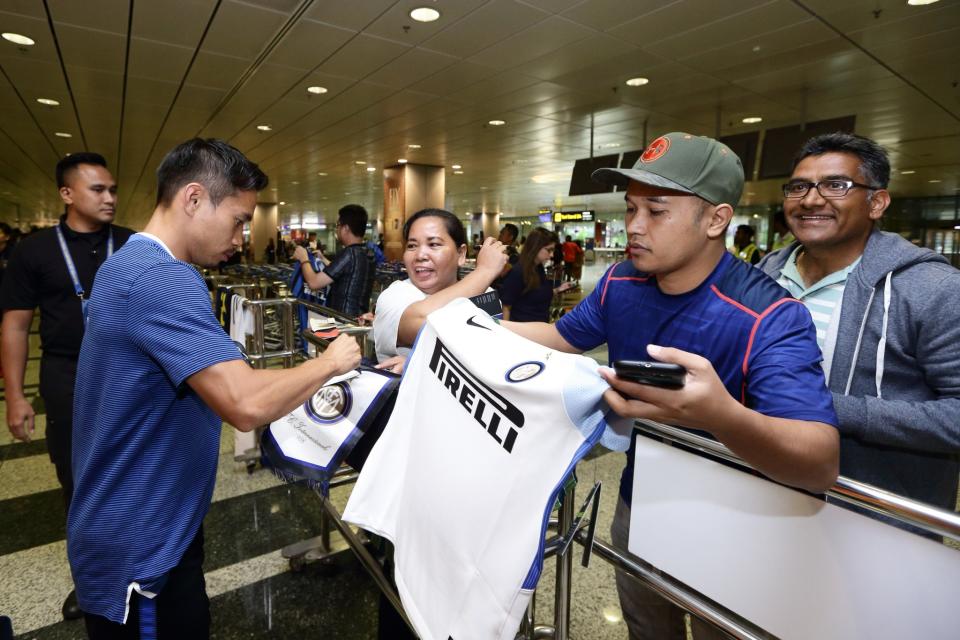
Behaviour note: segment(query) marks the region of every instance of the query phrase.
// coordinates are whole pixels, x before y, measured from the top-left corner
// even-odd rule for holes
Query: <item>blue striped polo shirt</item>
[[[591,294],[556,323],[557,330],[568,343],[584,352],[607,342],[610,360],[648,360],[647,344],[678,348],[708,358],[729,394],[756,412],[775,417],[838,424],[830,392],[826,388],[814,326],[808,309],[763,272],[725,252],[712,272],[696,289],[674,296],[660,291],[655,277],[638,271],[630,261],[618,263],[607,271]],[[632,491],[634,447],[632,443],[620,487],[621,496],[629,506]]]
[[[222,421],[185,382],[191,375],[220,362],[238,359],[242,356],[213,316],[208,291],[200,274],[190,265],[174,258],[158,240],[137,233],[98,270],[90,299],[88,322],[79,357],[73,419],[73,468],[75,489],[67,524],[67,550],[81,610],[119,622],[125,621],[132,589],[148,594],[160,592],[167,573],[176,566],[198,530],[210,504],[215,481]]]
[[[797,247],[788,258],[777,282],[786,289],[796,298],[804,303],[810,311],[817,330],[817,340],[827,362],[832,360],[833,345],[826,344],[829,328],[837,309],[841,302],[849,274],[859,265],[861,257],[843,269],[833,272],[807,288],[797,266],[797,261],[802,247]],[[828,346],[830,353],[826,353]]]

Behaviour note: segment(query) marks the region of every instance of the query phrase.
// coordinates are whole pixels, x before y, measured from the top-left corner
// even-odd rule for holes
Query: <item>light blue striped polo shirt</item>
[[[73,436],[73,467],[75,491],[67,522],[67,549],[81,610],[123,623],[131,590],[155,594],[195,536],[208,509],[214,488],[222,420],[184,382],[192,375],[215,364],[242,357],[213,315],[208,292],[201,275],[190,265],[176,259],[157,240],[137,233],[97,272],[89,305],[89,318],[79,358],[74,407]]]
[[[859,263],[860,257],[843,269],[832,273],[807,288],[796,264],[802,248],[798,246],[791,254],[782,268],[778,283],[789,291],[791,295],[805,304],[813,319],[816,330],[817,342],[824,356],[824,369],[828,372],[832,358],[834,345],[828,341],[830,327],[841,306],[843,294],[848,276]]]

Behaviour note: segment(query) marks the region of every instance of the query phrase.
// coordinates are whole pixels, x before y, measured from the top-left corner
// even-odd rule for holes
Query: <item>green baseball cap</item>
[[[672,132],[661,136],[650,144],[631,169],[603,168],[594,171],[591,177],[597,182],[625,186],[632,180],[645,184],[699,196],[714,205],[725,203],[735,207],[743,193],[744,171],[739,157],[725,145],[711,138],[679,132]]]

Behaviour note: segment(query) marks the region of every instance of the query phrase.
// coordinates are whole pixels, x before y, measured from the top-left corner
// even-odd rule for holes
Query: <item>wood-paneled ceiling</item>
[[[261,165],[272,180],[261,200],[283,202],[281,218],[296,221],[306,211],[331,219],[340,205],[356,201],[378,213],[383,207],[380,169],[398,160],[446,166],[447,206],[458,212],[497,210],[508,216],[531,214],[540,206],[579,205],[608,210],[622,208],[617,195],[567,197],[572,161],[589,155],[593,116],[595,154],[637,149],[656,134],[674,130],[720,135],[855,114],[858,130],[888,147],[894,167],[893,195],[955,195],[960,182],[960,1],[944,0],[928,6],[909,6],[902,0],[7,0],[0,5],[0,29],[32,37],[30,48],[0,40],[0,218],[25,222],[57,215],[61,208],[53,177],[54,163],[66,153],[87,148],[105,154],[120,185],[119,222],[141,228],[153,208],[155,167],[171,146],[194,135],[228,139]],[[441,11],[440,19],[427,25],[410,20],[408,10],[425,4]],[[745,190],[756,200],[775,198],[775,186],[759,184]],[[635,76],[648,77],[648,85],[628,88],[624,81]],[[762,125],[742,125],[745,116],[762,116]],[[57,99],[59,107],[43,106],[36,98]],[[326,87],[323,95],[308,94],[308,86]]]

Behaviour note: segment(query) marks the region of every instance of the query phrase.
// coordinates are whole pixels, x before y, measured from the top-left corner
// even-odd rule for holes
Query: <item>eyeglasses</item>
[[[782,185],[782,190],[785,198],[792,199],[801,199],[805,197],[811,188],[816,188],[817,192],[824,198],[841,198],[847,195],[852,188],[857,187],[868,189],[878,189],[879,187],[858,183],[852,180],[846,179],[827,179],[816,183],[799,181],[791,182]]]

